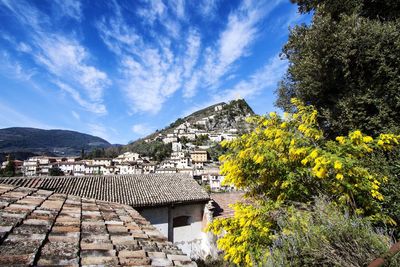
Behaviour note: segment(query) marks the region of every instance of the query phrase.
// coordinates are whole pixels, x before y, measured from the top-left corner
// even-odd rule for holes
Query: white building
[[[166,144],[173,143],[178,141],[178,138],[174,136],[175,137],[166,137],[162,139],[163,143]]]
[[[112,161],[114,161],[118,163],[126,162],[130,162],[137,161],[139,158],[140,160],[140,155],[138,153],[130,152],[126,152],[120,155]]]
[[[95,158],[97,159],[93,159],[92,164],[94,165],[98,165],[111,166],[112,164],[112,159],[108,158]]]
[[[119,174],[127,175],[128,174],[139,174],[143,173],[142,167],[141,169],[139,165],[132,163],[122,163],[115,166],[119,169]]]
[[[172,168],[159,168],[155,170],[155,173],[160,174],[170,174],[177,173],[178,171],[178,169],[174,167],[170,167]]]
[[[173,142],[172,145],[172,151],[175,152],[180,152],[182,149],[182,144],[178,142]]]

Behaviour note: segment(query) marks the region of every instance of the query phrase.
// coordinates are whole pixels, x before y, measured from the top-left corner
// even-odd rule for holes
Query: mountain
[[[69,156],[80,155],[82,148],[86,151],[91,151],[97,148],[107,148],[111,146],[110,142],[98,137],[73,131],[65,130],[47,130],[32,128],[14,127],[10,128],[0,129],[0,153],[30,153],[63,156]]]
[[[245,118],[255,114],[254,112],[244,99],[239,99],[237,100],[233,100],[228,103],[222,102],[197,111],[183,118],[179,118],[164,129],[153,134],[154,135],[162,134],[163,135],[171,133],[180,125],[185,122],[195,125],[200,121],[204,121],[204,130],[208,132],[227,131],[231,129],[237,129],[240,133],[247,129],[248,125],[245,121]],[[201,124],[197,124],[198,128]]]
[[[130,151],[129,147],[132,147],[136,144],[145,140],[151,140],[161,136],[165,136],[174,132],[177,127],[185,123],[190,123],[194,127],[209,133],[222,132],[227,132],[236,129],[239,134],[244,132],[248,129],[248,125],[245,120],[248,116],[256,115],[255,113],[244,99],[240,99],[236,100],[233,100],[228,103],[222,102],[197,111],[183,118],[179,118],[168,126],[161,130],[155,132],[143,138],[130,143],[124,148]]]

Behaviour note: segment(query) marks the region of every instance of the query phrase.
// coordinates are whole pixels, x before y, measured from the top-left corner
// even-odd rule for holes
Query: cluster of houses
[[[77,157],[58,157],[38,156],[32,157],[24,161],[14,161],[16,171],[24,176],[47,176],[51,174],[51,169],[58,168],[67,176],[110,175],[151,174],[151,173],[164,174],[182,173],[189,174],[201,184],[209,185],[211,191],[226,191],[231,189],[221,185],[224,178],[219,172],[219,162],[210,160],[207,151],[213,144],[221,142],[223,140],[231,140],[237,137],[237,129],[213,130],[212,124],[215,120],[215,114],[202,118],[192,123],[186,121],[174,128],[172,133],[160,133],[151,139],[145,139],[146,143],[156,140],[160,140],[167,144],[171,144],[172,152],[170,157],[160,162],[152,161],[150,158],[141,156],[137,153],[129,152],[124,153],[115,158],[106,158],[84,159]],[[223,104],[213,107],[217,112],[223,109]],[[6,168],[7,162],[3,162],[2,168]],[[202,139],[205,142],[197,142]]]
[[[203,150],[186,151],[179,148],[181,146],[173,146],[179,149],[172,152],[171,157],[161,162],[157,162],[141,157],[138,153],[128,152],[122,154],[115,158],[82,159],[78,157],[60,157],[38,156],[32,157],[24,161],[14,161],[16,168],[16,172],[22,174],[22,176],[50,176],[52,168],[58,168],[67,176],[107,175],[151,174],[152,173],[163,174],[184,173],[190,175],[201,184],[209,185],[211,191],[225,191],[231,189],[221,185],[224,178],[219,172],[219,164],[208,160],[207,151]],[[4,169],[8,162],[6,161],[1,165]]]
[[[210,126],[215,119],[216,115],[214,114],[209,116],[202,118],[192,123],[186,121],[182,123],[175,128],[172,133],[165,134],[159,133],[154,139],[158,140],[162,140],[165,144],[172,143],[178,143],[180,140],[185,139],[189,141],[186,145],[190,149],[196,148],[196,145],[192,144],[191,141],[195,141],[197,138],[207,136],[208,140],[219,143],[223,140],[231,140],[237,137],[238,130],[234,128],[222,130],[210,130]],[[214,106],[215,111],[222,111],[224,104]],[[151,139],[147,140],[151,142]]]

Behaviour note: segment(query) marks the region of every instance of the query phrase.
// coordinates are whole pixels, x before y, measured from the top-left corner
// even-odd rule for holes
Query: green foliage
[[[64,176],[64,172],[58,167],[53,167],[49,169],[49,175],[52,176]]]
[[[230,267],[230,266],[234,267],[235,265],[225,262],[222,257],[218,257],[217,259],[213,259],[209,256],[205,259],[204,260],[200,258],[196,260],[196,263],[198,267]]]
[[[183,136],[179,138],[179,142],[183,144],[186,144],[190,142],[190,141],[187,137]]]
[[[171,123],[167,128],[174,128],[185,122],[185,120],[181,118],[178,118],[175,122]]]
[[[340,16],[344,14],[349,15],[356,12],[362,16],[370,19],[379,20],[383,21],[394,20],[399,17],[400,11],[400,2],[396,0],[325,0],[291,0],[292,2],[298,4],[300,13],[307,13],[311,11],[316,11],[328,14],[336,19],[340,19]]]
[[[294,202],[311,203],[320,195],[326,195],[339,209],[346,210],[352,215],[361,215],[372,222],[382,222],[394,225],[396,223],[383,208],[382,186],[395,178],[367,164],[379,153],[387,153],[399,147],[400,136],[391,134],[381,134],[375,139],[358,131],[351,132],[346,136],[339,136],[334,140],[325,139],[317,123],[318,112],[311,106],[306,106],[295,98],[292,102],[296,108],[296,114],[285,114],[283,119],[275,113],[262,117],[254,117],[249,120],[255,126],[253,131],[238,138],[221,144],[229,150],[220,159],[223,163],[221,170],[225,177],[224,182],[246,191],[246,196],[249,200],[250,204],[240,204],[235,206],[235,217],[228,219],[216,220],[208,227],[216,234],[226,233],[218,241],[219,247],[225,251],[225,259],[239,265],[259,264],[263,262],[266,248],[272,244],[279,229],[276,219],[276,214],[290,208]]]
[[[194,140],[193,144],[199,146],[203,145],[207,145],[207,143],[208,143],[210,139],[209,139],[208,135],[201,135],[197,137],[196,136],[195,142]]]
[[[400,132],[400,19],[400,6],[399,1],[365,1],[357,0],[353,1],[341,0],[298,0],[300,10],[306,12],[311,10],[315,11],[312,23],[308,26],[304,25],[293,28],[290,33],[289,40],[283,49],[283,56],[289,60],[290,64],[285,78],[281,83],[277,92],[278,96],[277,105],[290,112],[294,106],[289,102],[291,98],[295,97],[308,104],[314,105],[319,112],[319,121],[328,136],[343,135],[352,130],[358,129],[367,134],[375,136],[383,132]]]
[[[218,161],[220,156],[226,153],[227,149],[223,147],[222,146],[220,143],[216,143],[210,147],[207,151],[209,156],[211,160],[216,161]]]
[[[87,154],[85,154],[85,158],[88,159],[102,158],[106,157],[106,152],[104,148],[97,148],[95,149],[89,153]]]
[[[142,140],[135,142],[127,146],[127,150],[130,151],[135,152],[143,156],[149,157],[157,161],[161,161],[170,156],[172,152],[172,144],[165,144],[161,141],[156,141],[146,142]]]
[[[1,175],[2,176],[6,177],[10,177],[15,176],[16,173],[14,161],[13,159],[9,159],[7,164],[5,168],[2,170]]]
[[[317,263],[321,266],[365,266],[374,259],[381,255],[384,255],[389,249],[391,244],[390,237],[381,233],[377,233],[368,220],[359,217],[346,215],[336,206],[331,204],[325,199],[316,199],[315,205],[303,205],[299,208],[291,207],[279,214],[277,219],[278,229],[277,234],[270,249],[270,256],[264,266],[313,266]],[[399,266],[400,261],[398,256],[391,259],[389,266]]]

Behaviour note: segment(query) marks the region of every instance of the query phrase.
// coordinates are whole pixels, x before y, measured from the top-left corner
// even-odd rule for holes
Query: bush
[[[277,219],[278,227],[278,233],[274,242],[270,249],[270,256],[266,261],[266,266],[352,266],[365,266],[374,259],[388,251],[391,244],[391,238],[387,235],[376,232],[369,222],[365,219],[355,216],[351,216],[339,210],[337,206],[331,204],[324,198],[318,198],[313,206],[302,206],[302,208],[293,208],[289,209]],[[400,266],[400,257],[398,256],[390,260],[387,266]]]

